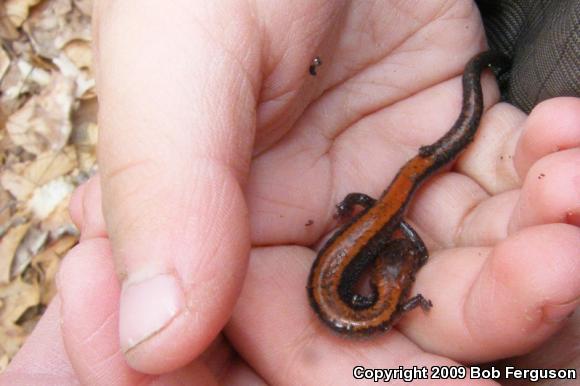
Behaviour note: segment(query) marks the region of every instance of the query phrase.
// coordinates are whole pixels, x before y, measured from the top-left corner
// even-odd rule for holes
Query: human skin
[[[306,2],[249,4],[243,2],[194,4],[190,2],[98,1],[95,13],[95,41],[100,111],[99,176],[78,190],[71,204],[72,217],[81,230],[81,243],[64,259],[58,279],[60,295],[1,381],[7,384],[33,384],[39,373],[82,384],[163,384],[227,382],[238,385],[263,380],[269,384],[344,383],[351,379],[353,365],[388,367],[486,362],[529,352],[566,324],[580,297],[580,175],[580,100],[562,97],[540,104],[528,118],[513,106],[499,102],[495,80],[489,73],[482,78],[487,109],[475,142],[451,170],[433,178],[417,193],[407,217],[424,239],[432,255],[413,288],[432,300],[435,307],[427,314],[417,310],[405,316],[395,331],[362,341],[343,339],[323,326],[309,308],[305,289],[307,274],[316,253],[311,249],[334,228],[334,205],[352,190],[377,196],[418,147],[433,142],[450,127],[460,107],[460,73],[469,58],[486,47],[477,9],[467,2],[421,2],[421,8],[406,2]],[[315,78],[308,74],[308,65],[317,54],[324,60]],[[35,373],[24,365],[32,361],[43,368]]]

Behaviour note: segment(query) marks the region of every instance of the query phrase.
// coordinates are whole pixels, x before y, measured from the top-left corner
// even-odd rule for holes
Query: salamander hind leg
[[[428,251],[420,237],[414,229],[408,224],[401,220],[400,225],[393,234],[391,244],[398,245],[397,251],[399,256],[391,254],[396,250],[390,249],[390,274],[397,272],[397,280],[399,280],[402,287],[407,289],[400,294],[398,302],[396,319],[405,313],[410,311],[419,306],[427,312],[432,306],[432,302],[420,294],[407,299],[407,293],[415,279],[416,272],[425,264],[428,258]],[[398,260],[400,265],[397,270],[393,270],[395,261]],[[396,256],[396,260],[392,259]]]
[[[391,289],[398,287],[397,278],[402,271],[409,248],[413,248],[405,238],[395,238],[382,247],[377,257],[371,258],[374,261],[370,267],[370,276],[367,275],[369,287],[366,291],[359,292],[364,286],[364,281],[350,283],[341,290],[343,297],[353,309],[365,309],[374,306],[378,300],[386,301],[386,294],[395,295],[388,301],[392,306],[392,311],[395,311],[398,299],[396,291],[391,292]]]
[[[368,302],[372,299],[376,301],[368,306],[375,314],[373,325],[378,330],[386,331],[396,324],[405,313],[422,303],[422,296],[407,300],[407,294],[414,280],[414,274],[417,268],[416,259],[418,252],[414,243],[409,240],[403,232],[399,231],[392,235],[395,237],[383,245],[379,254],[373,263],[370,281],[370,285],[373,295],[361,298]],[[425,306],[431,303],[424,301]],[[359,304],[364,303],[359,300]]]
[[[406,300],[406,301],[399,305],[399,310],[404,313],[412,310],[418,306],[420,306],[424,311],[428,311],[433,305],[430,299],[426,299],[422,294],[418,294],[413,297]]]
[[[354,209],[356,205],[362,206],[363,208],[367,209],[374,205],[377,200],[365,194],[361,193],[349,193],[340,203],[336,205],[337,213],[336,217],[343,218],[348,218],[352,216]]]

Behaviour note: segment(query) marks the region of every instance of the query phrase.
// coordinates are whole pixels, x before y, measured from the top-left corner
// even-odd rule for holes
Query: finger
[[[265,381],[258,376],[251,368],[240,359],[234,363],[227,369],[227,373],[223,377],[223,386],[249,385],[260,386],[264,386],[268,385]]]
[[[529,170],[520,193],[519,199],[513,211],[508,228],[511,233],[528,226],[551,223],[569,223],[580,227],[580,147],[573,149],[565,150],[545,156],[535,163]]]
[[[521,180],[514,166],[514,155],[526,116],[518,109],[506,103],[499,103],[492,106],[483,116],[474,141],[460,157],[454,168],[458,173],[450,173],[432,177],[420,191],[410,208],[409,217],[421,226],[415,226],[430,238],[429,247],[490,246],[506,237],[511,214],[519,196],[517,189],[521,186]]]
[[[73,193],[70,200],[69,205],[69,213],[74,224],[80,230],[82,226],[83,220],[83,202],[84,192],[86,188],[87,184],[86,182],[76,188]]]
[[[414,228],[419,230],[430,251],[447,247],[452,247],[464,245],[489,245],[489,241],[504,238],[508,215],[500,216],[502,212],[494,212],[494,217],[486,224],[484,232],[478,233],[480,226],[474,226],[472,218],[478,218],[479,214],[478,210],[479,206],[487,204],[486,208],[502,208],[505,202],[495,200],[490,203],[488,194],[471,178],[461,174],[451,172],[432,177],[419,191],[413,199],[407,216],[414,221]],[[484,212],[489,218],[489,212]],[[476,221],[474,225],[481,225]]]
[[[95,175],[77,189],[74,193],[69,206],[71,215],[75,224],[81,233],[81,241],[94,238],[107,237],[106,227],[102,209],[102,201],[99,175]]]
[[[535,350],[518,357],[507,358],[499,364],[511,366],[517,368],[543,368],[578,369],[578,347],[574,345],[570,345],[569,342],[576,339],[580,331],[580,312],[574,312],[567,321],[563,328],[543,344]]]
[[[518,188],[522,183],[514,165],[514,155],[518,141],[521,135],[526,116],[522,111],[507,103],[498,103],[490,108],[483,116],[474,141],[461,156],[456,165],[455,170],[473,179],[489,194],[496,194]]]
[[[543,157],[551,153],[580,146],[580,98],[562,97],[547,100],[539,104],[533,109],[525,123],[523,131],[515,152],[514,162],[520,176],[525,176],[534,163]]]
[[[460,248],[436,254],[420,272],[414,290],[431,299],[434,304],[428,315],[418,312],[407,315],[401,322],[402,331],[426,350],[464,362],[481,362],[528,352],[546,339],[558,329],[577,306],[580,300],[580,232],[578,228],[563,224],[549,224],[525,229],[500,243],[492,250],[485,248]]]
[[[111,385],[141,385],[150,384],[179,385],[196,383],[212,385],[217,383],[208,368],[200,362],[195,362],[179,370],[165,374],[160,377],[139,373],[127,365],[124,355],[119,344],[118,328],[119,316],[118,302],[121,289],[115,274],[109,243],[104,239],[94,239],[83,242],[70,251],[62,263],[58,278],[61,308],[62,328],[66,348],[75,371],[82,384]]]
[[[120,285],[115,275],[109,243],[103,239],[93,239],[81,243],[71,250],[62,262],[58,276],[59,296],[61,300],[61,313],[63,337],[74,368],[83,384],[134,384],[145,381],[147,376],[139,373],[127,366],[119,346],[117,325],[118,321],[118,295],[120,291]]]
[[[0,378],[0,385],[5,386],[64,385],[77,384],[77,379],[66,352],[64,346],[60,328],[60,300],[56,297],[51,303],[32,333],[27,339],[25,344],[13,359],[9,366]]]
[[[228,318],[240,288],[246,265],[249,237],[246,208],[240,185],[247,174],[253,136],[259,65],[258,41],[251,23],[253,16],[245,3],[235,2],[220,6],[190,6],[182,2],[102,1],[97,9],[99,16],[97,47],[101,133],[99,147],[104,213],[118,271],[123,279],[120,307],[120,340],[128,360],[134,368],[148,372],[169,371],[191,361],[213,340]],[[215,29],[215,36],[210,25],[228,27]]]
[[[419,147],[434,141],[448,130],[459,113],[461,102],[461,80],[459,76],[448,80],[428,79],[436,84],[411,96],[405,94],[396,96],[401,101],[385,100],[382,93],[373,94],[377,104],[392,104],[360,117],[347,117],[357,122],[339,135],[335,132],[325,133],[319,138],[313,138],[311,126],[298,127],[298,135],[293,135],[285,144],[261,155],[255,159],[247,189],[249,204],[252,211],[252,237],[259,244],[287,243],[312,244],[326,232],[335,212],[335,205],[343,199],[345,195],[353,191],[364,192],[374,197],[379,196],[404,163],[416,154]],[[499,96],[493,75],[486,73],[482,76],[484,98],[487,104],[493,103]],[[323,121],[320,125],[336,128],[339,123],[334,121],[334,114],[322,114],[329,122]],[[442,220],[441,211],[434,216],[438,229]],[[352,113],[338,109],[337,115]],[[394,88],[400,92],[409,92],[406,88]],[[433,75],[428,71],[423,76],[428,77]],[[300,150],[307,146],[308,151]]]
[[[361,381],[353,378],[353,367],[360,365],[370,368],[390,368],[441,365],[458,365],[452,361],[435,355],[427,354],[395,329],[387,333],[376,335],[369,339],[354,339],[334,333],[320,321],[309,306],[305,288],[309,269],[314,256],[311,250],[298,247],[255,248],[252,255],[244,288],[226,332],[236,349],[263,378],[269,384],[284,384],[287,380],[287,374],[292,373],[294,384],[357,384]],[[280,363],[285,363],[284,372],[280,371]],[[492,384],[484,382],[476,384]]]
[[[415,226],[429,236],[425,240],[430,248],[465,246],[490,246],[502,240],[510,234],[528,226],[551,223],[567,223],[580,226],[580,192],[578,172],[580,168],[580,149],[570,149],[546,156],[538,161],[530,170],[520,190],[510,190],[490,196],[482,187],[482,180],[474,181],[469,177],[454,173],[449,173],[432,178],[418,194],[409,211],[409,217],[421,226]],[[501,190],[506,187],[510,177],[490,188]]]

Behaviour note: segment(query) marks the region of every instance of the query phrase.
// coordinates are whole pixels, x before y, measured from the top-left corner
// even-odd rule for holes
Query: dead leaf
[[[6,352],[5,352],[0,355],[0,373],[1,373],[5,370],[8,365],[10,358]],[[2,339],[2,337],[0,334],[0,339]],[[4,351],[3,349],[2,351]]]
[[[30,162],[23,171],[22,175],[36,186],[42,185],[52,180],[67,174],[71,172],[76,166],[76,153],[74,147],[70,146],[66,146],[63,150],[56,153],[52,151],[50,151],[40,154],[35,161]]]
[[[0,317],[7,325],[16,324],[26,310],[30,307],[38,305],[40,301],[40,295],[38,283],[28,283],[18,277],[17,279],[6,285],[0,285],[0,298],[3,300],[4,304],[0,311]]]
[[[8,169],[1,173],[0,180],[2,187],[11,193],[18,201],[27,201],[34,190],[52,180],[71,172],[77,166],[76,157],[76,151],[72,146],[68,146],[58,153],[48,151],[40,155],[34,160],[12,165],[11,169]]]
[[[9,220],[0,224],[0,237],[4,237],[5,234],[11,229],[16,226],[24,224],[31,220],[29,216],[21,211],[14,213]]]
[[[83,97],[87,93],[94,94],[95,79],[86,69],[79,69],[66,55],[62,54],[52,60],[53,62],[58,68],[62,74],[75,80],[76,87],[75,90],[75,97],[79,98]]]
[[[40,89],[51,83],[51,74],[42,68],[35,67],[26,59],[20,58],[12,61],[1,82],[1,89],[0,102],[3,112],[8,115],[12,113],[21,107],[23,98],[27,98],[32,94],[40,93]]]
[[[2,224],[6,224],[9,221],[12,214],[11,212],[15,205],[15,202],[10,195],[4,188],[0,188],[0,229]],[[0,232],[0,237],[4,236]]]
[[[92,14],[93,4],[93,0],[74,0],[74,4],[76,8],[77,8],[86,16],[90,17]]]
[[[72,190],[96,171],[97,109],[90,45],[92,0],[0,0],[0,141],[0,273],[0,305],[0,373],[6,368],[56,293],[55,278],[61,258],[77,242],[78,232],[69,215],[68,208]],[[7,6],[12,16],[8,17]]]
[[[10,41],[17,39],[21,35],[16,27],[11,21],[8,15],[6,8],[6,4],[0,1],[0,38]]]
[[[3,352],[4,354],[2,358],[5,356],[9,360],[15,355],[23,344],[25,339],[28,335],[24,328],[14,324],[6,325],[0,324],[0,352]],[[7,363],[1,358],[2,365],[7,366]]]
[[[16,250],[30,227],[30,222],[11,228],[2,239],[0,243],[0,285],[9,283],[11,267],[15,254]]]
[[[13,143],[22,147],[32,154],[39,154],[48,150],[60,150],[67,143],[71,130],[70,116],[74,95],[74,80],[57,74],[53,80],[50,86],[39,95],[31,98],[24,106],[9,117],[5,127]]]
[[[1,81],[9,67],[11,62],[10,58],[4,49],[0,46],[0,81]]]
[[[96,145],[98,137],[98,127],[95,123],[90,123],[79,127],[75,132],[73,142],[76,146],[79,165],[80,170],[86,173],[90,173],[95,171],[96,163]]]
[[[89,17],[84,14],[77,8],[72,6],[71,0],[45,0],[42,4],[35,8],[30,16],[23,25],[24,30],[28,35],[37,53],[41,56],[48,58],[54,58],[59,56],[63,47],[69,42],[76,39],[90,41],[91,39],[91,33]]]
[[[63,50],[66,55],[77,68],[90,70],[92,67],[92,49],[90,43],[86,41],[80,40],[72,40],[64,46]]]
[[[25,177],[20,174],[14,172],[10,170],[5,170],[0,177],[0,182],[3,188],[15,197],[19,201],[27,201],[32,193],[36,187],[36,185]]]
[[[56,240],[62,237],[66,237],[70,235],[77,237],[79,233],[70,216],[69,209],[69,203],[71,195],[68,195],[61,201],[47,218],[42,221],[41,225],[41,229],[49,232],[51,240]]]
[[[32,212],[37,220],[41,220],[46,219],[58,205],[70,195],[74,188],[71,182],[62,177],[53,180],[36,189],[35,190],[32,197],[28,203],[28,207]]]
[[[47,305],[56,293],[55,277],[62,257],[77,243],[78,239],[76,236],[65,236],[49,246],[42,252],[34,257],[31,263],[41,274],[44,288],[41,294],[40,303]]]
[[[27,18],[29,13],[29,9],[40,2],[40,0],[6,0],[5,8],[6,10],[7,16],[13,25],[19,28]]]
[[[32,227],[31,227],[26,234],[16,251],[11,266],[10,278],[12,279],[23,273],[30,263],[34,255],[38,254],[47,241],[48,239],[48,232]]]

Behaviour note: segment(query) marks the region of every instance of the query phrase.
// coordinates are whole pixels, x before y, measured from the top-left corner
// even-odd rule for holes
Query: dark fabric
[[[509,102],[528,112],[537,104],[546,99],[558,96],[580,96],[580,0],[479,0],[477,3],[481,12],[490,46],[509,55],[512,60],[512,66],[505,90],[505,94]]]

